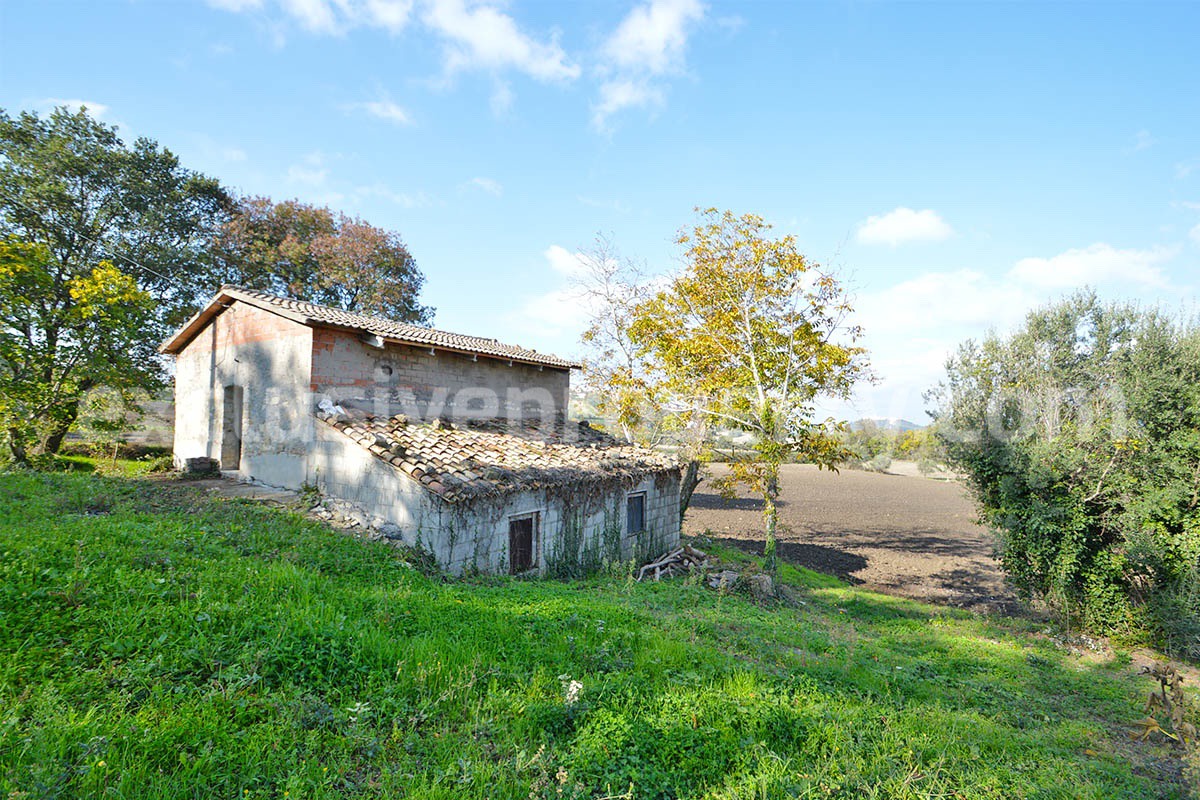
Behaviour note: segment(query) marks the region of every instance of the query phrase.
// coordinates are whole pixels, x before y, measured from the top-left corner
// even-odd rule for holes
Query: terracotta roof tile
[[[438,424],[411,424],[402,418],[379,418],[357,411],[345,414],[318,411],[316,416],[387,463],[451,503],[482,495],[507,493],[567,483],[598,482],[615,477],[638,478],[647,474],[679,470],[677,460],[647,448],[627,445],[589,427],[572,425],[549,431],[543,428],[516,429],[496,424],[456,428]]]
[[[356,313],[274,295],[262,291],[227,285],[222,287],[212,302],[160,348],[164,352],[177,353],[203,324],[232,299],[280,314],[303,324],[318,325],[354,330],[380,337],[385,340],[564,369],[582,367],[579,363],[553,355],[499,342],[495,339],[465,335],[393,321],[382,317]]]

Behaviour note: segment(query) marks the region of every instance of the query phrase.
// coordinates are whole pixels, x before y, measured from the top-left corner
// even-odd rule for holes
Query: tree
[[[372,226],[357,218],[294,200],[277,203],[261,196],[241,199],[236,212],[222,230],[217,251],[223,267],[222,282],[233,283],[303,300],[417,324],[430,324],[434,310],[417,302],[424,277],[398,234]]]
[[[747,486],[764,499],[766,567],[773,571],[775,564],[779,465],[798,455],[830,469],[845,455],[831,430],[832,422],[815,423],[815,401],[822,396],[845,397],[866,371],[865,350],[854,345],[860,329],[845,323],[851,308],[839,282],[800,254],[793,236],[769,239],[770,226],[759,217],[707,209],[699,212],[700,222],[676,238],[684,250],[685,269],[664,288],[636,307],[629,335],[662,378],[663,386],[714,423],[750,432],[755,436],[754,456],[733,461],[730,480]]]
[[[107,381],[115,387],[156,387],[164,374],[152,347],[196,309],[200,298],[211,291],[208,252],[214,233],[230,209],[230,200],[215,181],[181,167],[176,156],[143,137],[127,148],[112,127],[96,121],[83,108],[74,113],[59,107],[45,119],[25,111],[13,119],[0,109],[0,237],[4,237],[6,276],[0,289],[0,336],[4,345],[3,380],[10,391],[5,421],[13,450],[56,452],[78,412],[78,400],[88,389]]]
[[[61,291],[57,285],[52,256],[44,245],[31,245],[11,237],[0,241],[0,430],[4,430],[11,455],[17,463],[29,464],[30,455],[41,448],[47,438],[68,427],[78,413],[79,401],[91,387],[103,385],[127,399],[134,390],[157,386],[161,374],[151,341],[147,341],[143,330],[153,322],[154,302],[149,293],[138,288],[134,279],[104,260],[88,273],[70,276]],[[64,294],[70,298],[70,303],[60,302]]]
[[[599,395],[598,410],[610,419],[627,442],[655,446],[672,445],[685,464],[681,482],[679,513],[682,518],[701,479],[701,463],[708,454],[707,429],[703,416],[695,413],[691,405],[669,403],[662,382],[662,375],[656,372],[645,351],[633,340],[632,328],[637,308],[653,297],[652,285],[641,265],[620,255],[609,239],[598,235],[594,246],[581,256],[583,269],[576,282],[591,318],[581,338],[587,352],[584,374],[586,386]]]
[[[1001,562],[1010,578],[1026,597],[1041,599],[1063,615],[1101,632],[1137,636],[1148,630],[1167,647],[1200,657],[1200,325],[1130,305],[1102,303],[1088,291],[1029,314],[1014,335],[965,342],[947,364],[947,378],[930,397],[950,462],[965,474],[984,520],[999,534]]]

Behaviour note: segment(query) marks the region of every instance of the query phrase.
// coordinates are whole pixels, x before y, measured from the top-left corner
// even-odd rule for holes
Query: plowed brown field
[[[779,510],[779,554],[785,561],[837,576],[870,589],[933,603],[1008,614],[1020,609],[993,555],[994,538],[978,524],[972,503],[959,482],[845,470],[837,474],[807,465],[784,465]],[[762,503],[743,493],[734,499],[723,499],[705,482],[698,487],[683,524],[686,535],[707,534],[718,540],[761,554],[763,535]],[[713,466],[714,475],[720,475],[722,467]]]

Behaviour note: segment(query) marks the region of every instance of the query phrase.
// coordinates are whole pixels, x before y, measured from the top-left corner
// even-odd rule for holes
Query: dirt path
[[[989,532],[975,523],[975,512],[960,483],[846,470],[836,474],[806,465],[783,466],[778,554],[787,561],[839,577],[871,589],[933,603],[1008,614],[1019,609],[1012,592],[1006,587],[1003,574],[992,555],[993,539]],[[762,553],[762,503],[743,494],[729,501],[722,498],[705,482],[697,490],[683,525],[686,535],[709,533],[715,539]]]

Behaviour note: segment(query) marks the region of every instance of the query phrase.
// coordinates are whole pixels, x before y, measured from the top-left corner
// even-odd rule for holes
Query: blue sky
[[[209,0],[158,2],[0,0],[0,104],[10,112],[84,102],[128,137],[151,136],[196,168],[243,192],[324,203],[401,233],[427,277],[425,301],[437,307],[437,327],[500,338],[562,355],[576,355],[584,314],[569,288],[575,253],[603,231],[623,253],[664,274],[679,267],[672,238],[701,205],[761,214],[850,284],[880,382],[832,411],[849,416],[897,416],[923,421],[921,391],[937,379],[946,354],[959,340],[1014,325],[1028,309],[1088,284],[1103,294],[1195,312],[1200,246],[1200,3],[1040,3],[700,2],[696,0],[554,3],[451,0]]]

